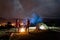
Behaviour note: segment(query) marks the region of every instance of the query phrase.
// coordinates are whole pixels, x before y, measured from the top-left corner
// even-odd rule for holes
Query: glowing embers
[[[10,24],[13,26],[15,26],[15,23]]]
[[[0,25],[1,27],[1,23]]]
[[[24,25],[23,21],[21,24],[20,22],[20,25]]]
[[[25,32],[25,27],[24,29],[23,27],[19,29],[19,32]]]
[[[26,28],[23,27],[19,29],[19,33],[16,33],[21,36],[28,35],[28,31],[27,33]]]

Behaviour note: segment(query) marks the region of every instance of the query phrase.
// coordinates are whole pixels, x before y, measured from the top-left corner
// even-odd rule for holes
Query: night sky
[[[0,17],[7,18],[19,18],[32,17],[30,16],[34,13],[37,13],[40,17],[45,18],[60,18],[60,0],[0,0]]]

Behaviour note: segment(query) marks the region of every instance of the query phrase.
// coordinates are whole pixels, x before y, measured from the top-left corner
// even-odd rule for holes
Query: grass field
[[[58,32],[47,30],[40,30],[39,32],[35,31],[27,33],[17,33],[19,32],[14,33],[15,31],[15,29],[11,28],[13,29],[7,30],[0,30],[0,40],[60,40],[60,32]],[[12,36],[10,35],[13,34]],[[12,32],[11,33],[11,31],[12,31]]]

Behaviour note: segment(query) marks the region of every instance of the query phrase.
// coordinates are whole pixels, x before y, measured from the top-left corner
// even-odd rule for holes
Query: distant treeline
[[[3,26],[1,24],[0,29],[9,29],[15,27],[11,25],[11,22],[7,22],[7,25]]]
[[[54,26],[59,27],[60,25],[60,19],[44,19],[43,22],[49,26]]]

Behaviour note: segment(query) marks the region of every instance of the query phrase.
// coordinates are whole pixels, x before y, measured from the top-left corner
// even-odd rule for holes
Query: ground
[[[44,31],[32,33],[30,33],[27,35],[16,35],[14,32],[14,34],[11,38],[10,35],[11,33],[6,34],[0,37],[0,40],[2,39],[5,40],[60,40],[60,32],[58,32],[47,30],[49,31]]]

